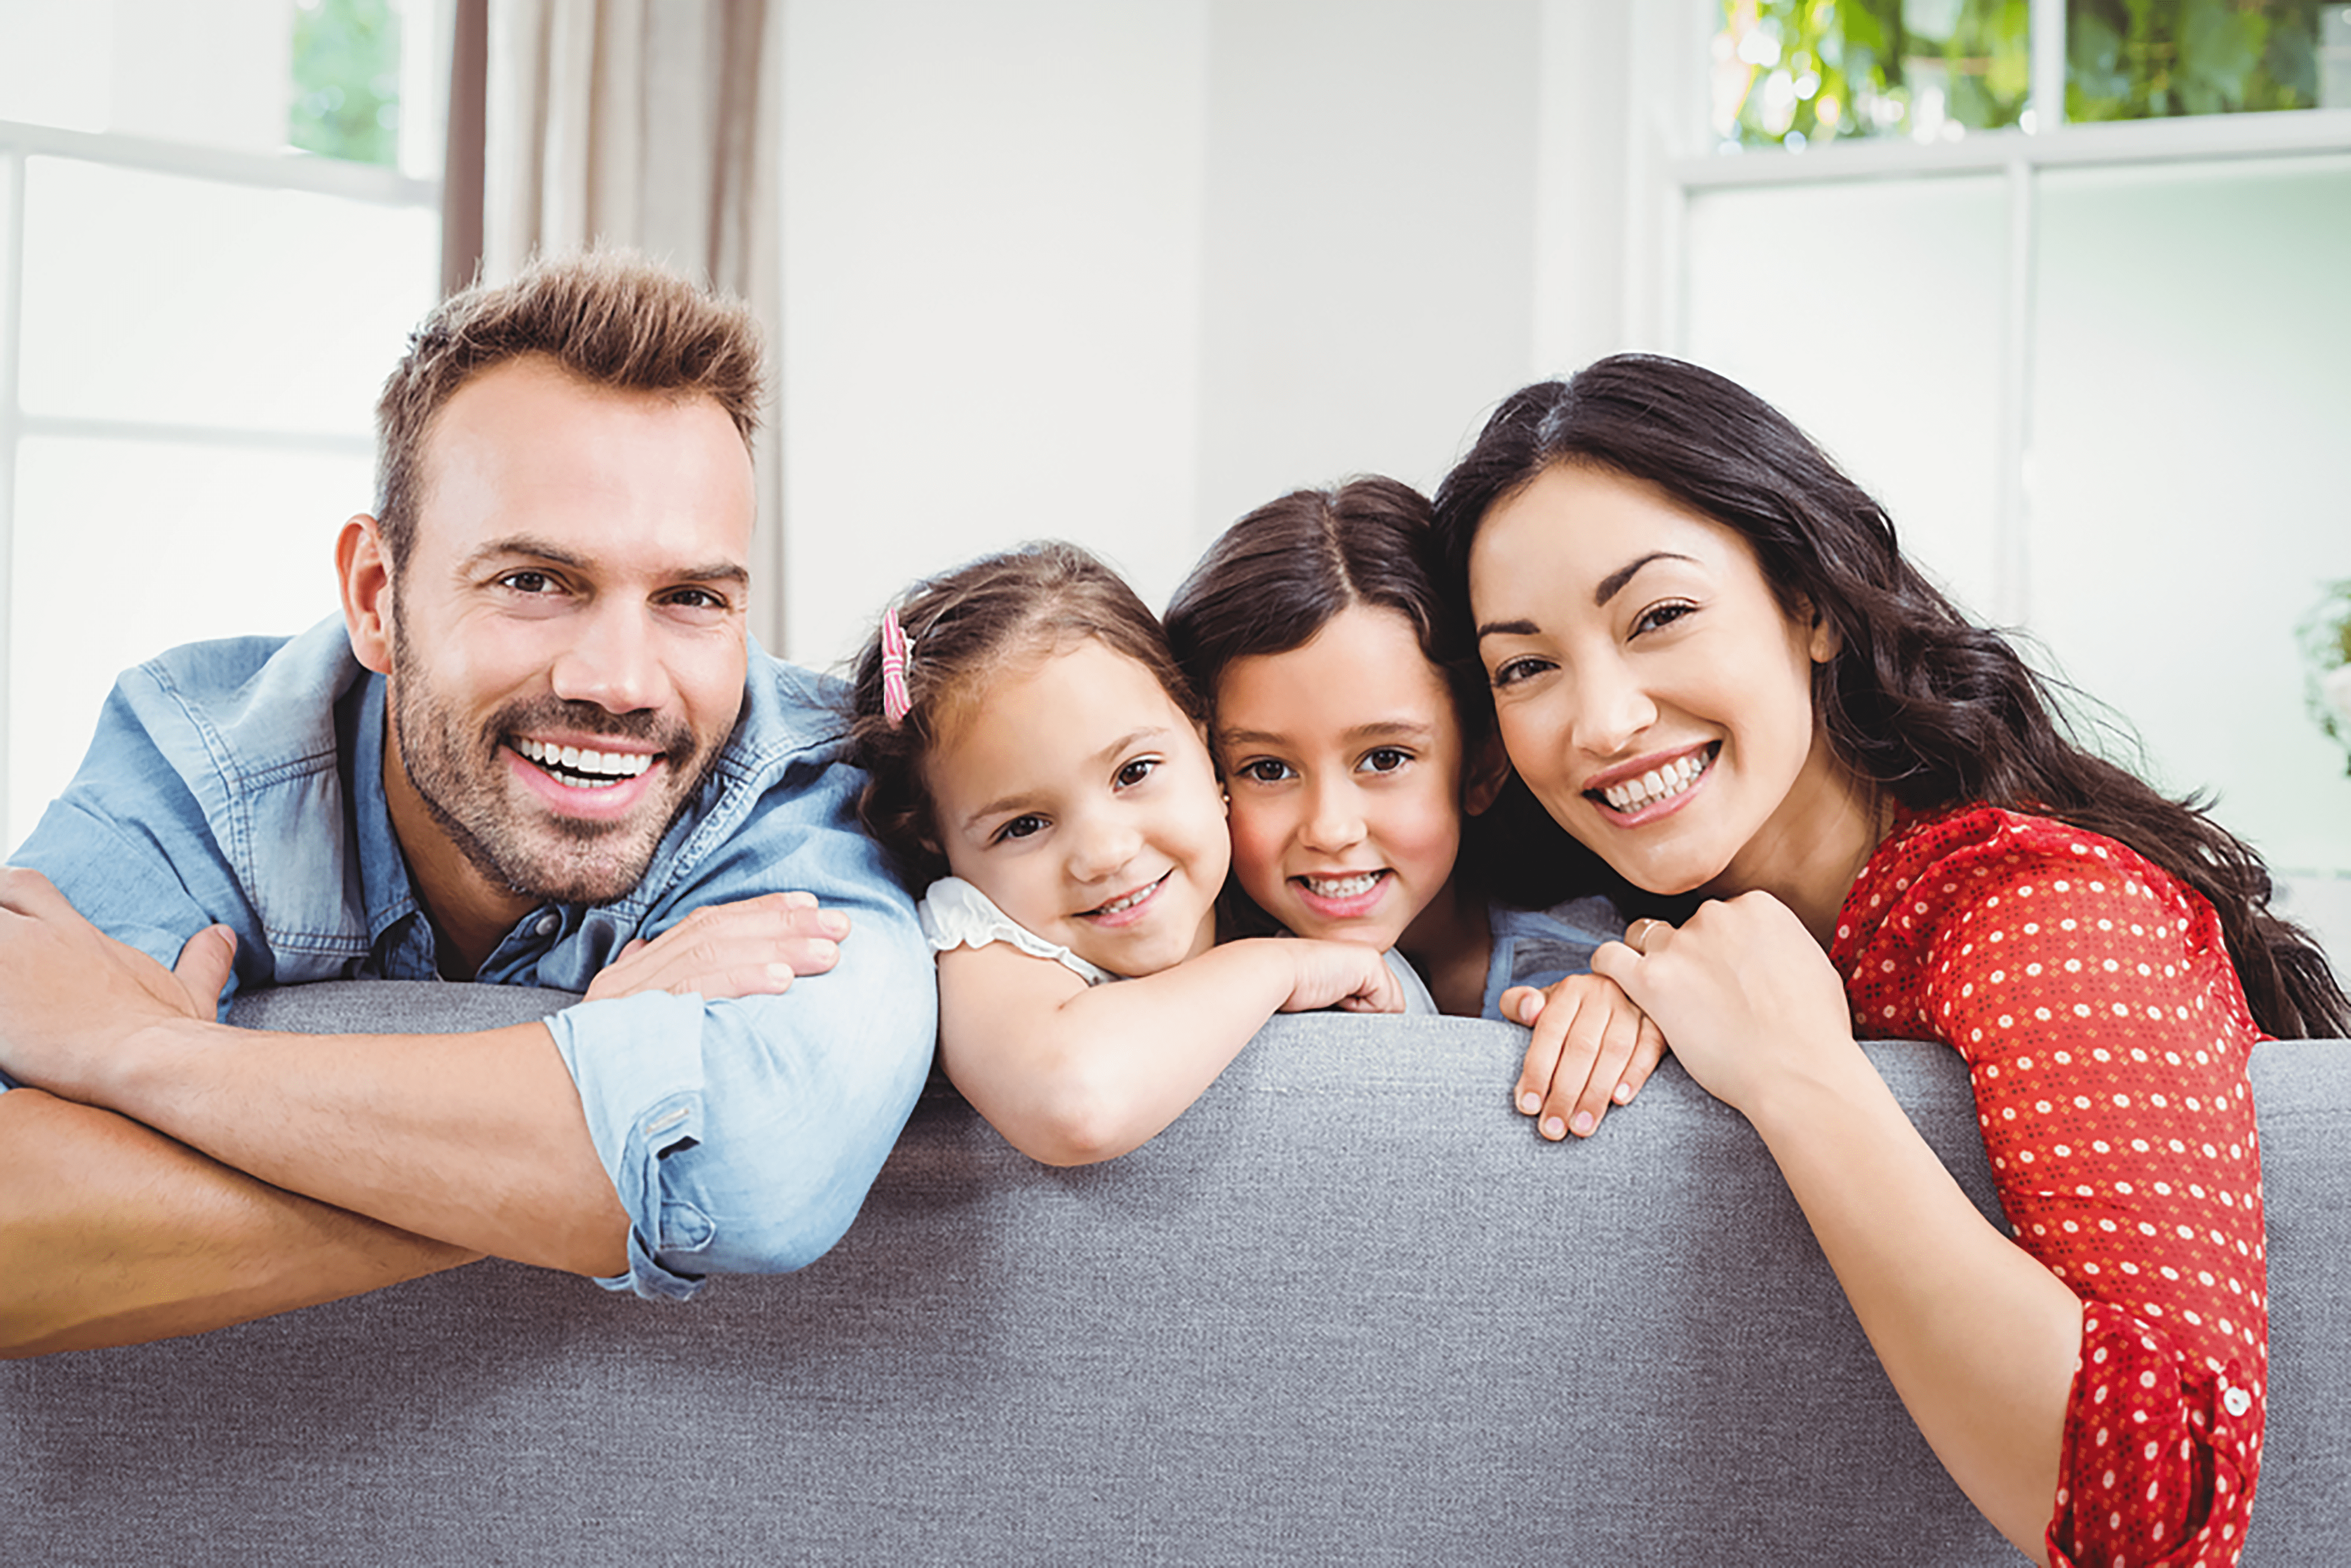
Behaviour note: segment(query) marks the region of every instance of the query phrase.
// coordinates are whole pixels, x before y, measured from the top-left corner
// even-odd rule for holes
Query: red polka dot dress
[[[1858,1038],[1930,1038],[1948,1041],[1967,1060],[1991,1166],[2017,1242],[2075,1291],[2085,1310],[2048,1544],[2053,1562],[2085,1568],[2237,1563],[2254,1490],[2266,1402],[2266,1289],[2260,1162],[2246,1061],[2259,1039],[2210,904],[2122,843],[2046,819],[1970,806],[1898,823],[1855,883],[1842,913],[1831,957],[1845,980]]]

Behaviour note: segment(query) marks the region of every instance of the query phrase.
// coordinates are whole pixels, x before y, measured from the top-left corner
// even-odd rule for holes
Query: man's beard
[[[395,657],[391,695],[402,768],[431,817],[475,869],[499,887],[536,900],[571,904],[608,904],[637,887],[669,828],[699,791],[721,747],[698,757],[695,737],[681,720],[665,724],[648,713],[613,714],[594,704],[547,696],[510,703],[469,736],[461,717],[416,674],[414,664]],[[552,732],[605,736],[651,744],[659,749],[673,797],[668,810],[612,821],[589,821],[548,813],[529,826],[544,825],[546,843],[518,822],[500,753],[509,737]]]

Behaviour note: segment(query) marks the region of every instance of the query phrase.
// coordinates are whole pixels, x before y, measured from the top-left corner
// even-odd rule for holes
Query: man
[[[579,1272],[644,1295],[684,1298],[707,1271],[793,1270],[824,1251],[849,1223],[921,1088],[935,1022],[933,970],[908,900],[853,819],[857,786],[815,678],[760,654],[745,632],[759,342],[748,314],[640,262],[603,256],[554,264],[446,301],[418,333],[379,402],[379,505],[344,526],[337,549],[344,615],[287,643],[246,639],[174,650],[120,682],[81,771],[0,877],[0,1344],[17,1355],[185,1333],[371,1289],[490,1254]],[[590,998],[542,1022],[472,1035],[321,1038],[233,1030],[215,1022],[215,1001],[242,988],[360,976],[459,978],[587,990]],[[719,921],[689,910],[768,895]]]

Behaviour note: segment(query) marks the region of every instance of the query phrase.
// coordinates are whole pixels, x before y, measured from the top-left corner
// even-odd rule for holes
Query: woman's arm
[[[1904,1404],[1954,1479],[2003,1535],[2038,1563],[2049,1563],[2043,1540],[2058,1483],[2061,1442],[2081,1329],[2081,1306],[2066,1287],[1985,1221],[1921,1138],[1854,1040],[1842,983],[1794,915],[1769,895],[1753,894],[1702,906],[1679,930],[1651,926],[1643,956],[1614,943],[1595,956],[1595,971],[1614,978],[1662,1026],[1677,1057],[1701,1084],[1747,1115],[1771,1151]]]
[[[2258,1149],[2245,1058],[2255,1038],[2210,910],[2126,851],[2051,822],[2012,827],[1856,891],[1883,918],[1839,946],[1851,1012],[1828,1030],[1830,973],[1810,946],[1788,940],[1785,912],[1752,897],[1707,908],[1682,931],[1648,941],[1649,958],[1598,967],[1645,972],[1677,1051],[1703,1082],[1748,1113],[1780,1161],[1914,1415],[1956,1478],[2013,1540],[2027,1521],[1998,1513],[2002,1473],[2041,1487],[2050,1562],[2234,1562],[2249,1515],[2265,1406],[2266,1312]],[[1876,1034],[1944,1038],[1969,1061],[1987,1153],[2012,1234],[1976,1264],[1961,1262],[1948,1299],[1932,1269],[1971,1222],[1929,1195],[1941,1185],[1922,1145],[1890,1166],[1872,1159],[1909,1142],[1844,1026],[1857,1018]],[[2003,1298],[2022,1258],[2074,1297],[2080,1325],[2070,1382],[2025,1369],[2054,1355],[2049,1319]],[[2065,1399],[2053,1474],[2023,1446],[2033,1428],[2007,1423],[2015,1388],[2056,1387]],[[1948,1388],[1914,1346],[1919,1333],[1955,1355]],[[1684,997],[1684,984],[1713,986],[1711,1001]],[[1970,1350],[1975,1316],[1992,1333]]]
[[[1147,1142],[1190,1105],[1274,1013],[1333,1007],[1364,1011],[1400,1011],[1401,990],[1375,948],[1309,939],[1256,938],[1225,944],[1155,975],[1089,987],[1066,968],[1000,943],[939,953],[940,1061],[956,1086],[1015,1147],[1045,1164],[1072,1166],[1107,1160]]]

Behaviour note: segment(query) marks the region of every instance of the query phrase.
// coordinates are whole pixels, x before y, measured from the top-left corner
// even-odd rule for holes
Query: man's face
[[[394,821],[427,901],[438,909],[453,896],[514,913],[536,902],[604,903],[632,889],[737,723],[745,679],[747,558],[755,507],[749,458],[732,422],[716,402],[596,389],[542,359],[523,359],[486,371],[448,401],[427,437],[417,525],[407,559],[390,590],[388,783]],[[433,888],[435,873],[472,885]]]

